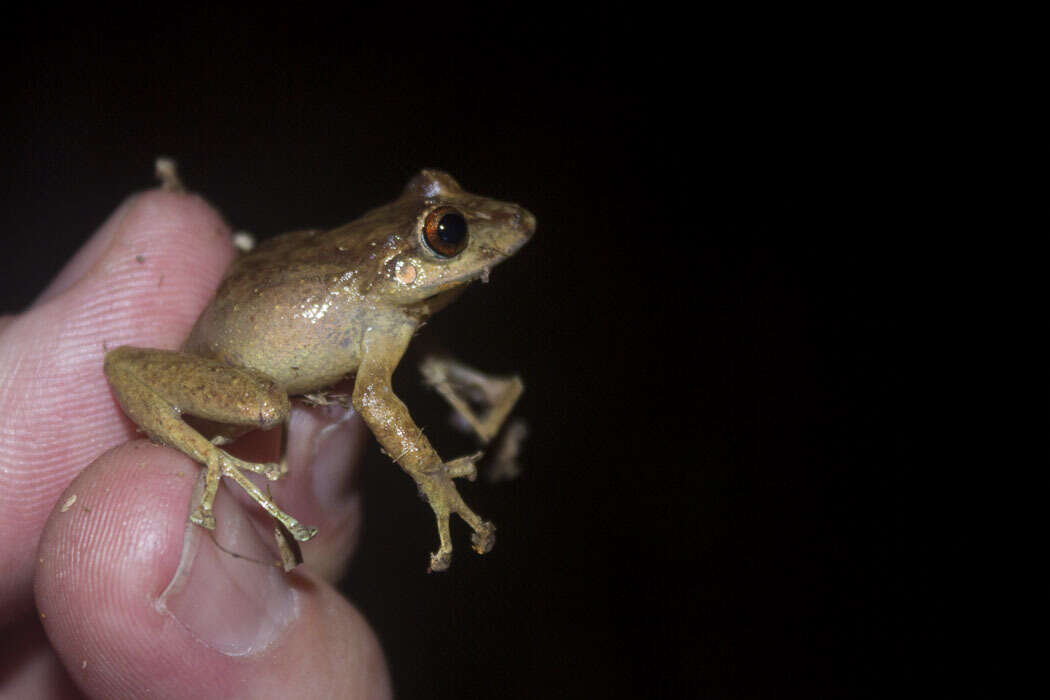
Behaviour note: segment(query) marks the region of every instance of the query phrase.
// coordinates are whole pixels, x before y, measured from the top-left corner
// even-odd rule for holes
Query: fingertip
[[[191,465],[177,454],[139,440],[106,452],[76,477],[59,498],[44,527],[38,547],[33,590],[45,631],[68,672],[79,686],[107,696],[128,695],[128,688],[123,686],[124,646],[129,643],[140,647],[163,629],[163,619],[149,612],[148,604],[164,587],[178,563],[179,511],[185,518],[186,500],[194,475]]]
[[[156,598],[166,585],[178,563],[180,539],[197,470],[188,459],[171,450],[140,439],[105,452],[74,479],[58,499],[45,524],[39,543],[34,578],[34,594],[48,630],[81,634],[87,627],[64,627],[76,618],[70,614],[86,601],[101,598],[111,604],[116,596],[142,596]],[[109,619],[108,623],[120,623],[119,616]]]
[[[112,253],[119,253],[119,248],[136,245],[136,239],[150,239],[148,247],[156,249],[168,246],[183,247],[221,257],[232,255],[229,227],[218,213],[208,202],[198,195],[158,188],[130,195],[113,212],[77,252],[34,302],[34,307],[61,295],[93,272],[107,274],[120,271],[120,266],[98,265]],[[145,257],[140,252],[136,258]]]

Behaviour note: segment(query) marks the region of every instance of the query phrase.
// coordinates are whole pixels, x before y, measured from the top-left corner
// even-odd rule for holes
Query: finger
[[[114,401],[101,369],[106,348],[126,343],[158,347],[175,347],[182,341],[233,256],[228,230],[221,217],[198,196],[154,190],[131,198],[107,221],[33,308],[11,320],[3,329],[0,356],[0,415],[4,416],[4,431],[0,439],[0,530],[8,534],[0,548],[0,624],[28,610],[33,555],[42,525],[64,486],[102,451],[127,440],[135,432]]]
[[[309,408],[297,403],[293,405],[287,456],[290,473],[274,493],[282,508],[318,528],[318,534],[302,547],[305,563],[316,573],[329,582],[335,582],[341,577],[357,545],[363,522],[361,482],[359,477],[362,457],[370,434],[359,414],[352,410],[336,406]]]
[[[390,697],[389,677],[376,638],[360,614],[326,583],[304,568],[289,576],[273,565],[252,561],[265,559],[270,551],[240,504],[221,491],[215,505],[218,527],[215,534],[224,549],[219,549],[200,527],[185,525],[198,466],[175,451],[138,441],[110,451],[77,477],[63,496],[63,503],[77,496],[64,513],[59,507],[48,522],[41,540],[35,590],[47,635],[75,683],[90,695],[101,697],[332,697]]]

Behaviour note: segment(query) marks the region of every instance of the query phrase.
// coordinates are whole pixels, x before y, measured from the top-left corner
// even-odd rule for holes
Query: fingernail
[[[355,411],[336,405],[310,408],[296,406],[293,410],[290,433],[292,437],[289,446],[289,462],[296,464],[308,464],[313,481],[313,492],[320,506],[328,515],[335,515],[350,502],[356,482],[356,470],[351,468],[351,464],[363,448],[367,435],[363,422]]]
[[[274,556],[246,515],[244,508],[221,490],[215,504],[217,527],[213,533],[194,525],[187,525],[181,562],[171,583],[158,600],[157,608],[170,614],[203,644],[230,656],[241,656],[267,649],[298,615],[297,594],[280,568],[274,565]]]

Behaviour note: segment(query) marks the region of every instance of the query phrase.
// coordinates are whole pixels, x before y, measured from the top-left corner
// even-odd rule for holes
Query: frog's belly
[[[202,314],[184,347],[187,351],[214,358],[231,365],[247,367],[263,372],[278,382],[292,395],[319,390],[333,385],[357,369],[359,362],[360,333],[355,330],[359,325],[352,322],[342,322],[334,315],[321,318],[312,318],[295,315],[260,314],[257,309],[244,307],[220,309],[209,306]]]

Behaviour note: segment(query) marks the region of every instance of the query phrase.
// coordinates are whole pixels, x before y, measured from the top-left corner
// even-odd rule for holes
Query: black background
[[[339,224],[394,196],[421,166],[446,168],[469,190],[522,203],[538,216],[538,233],[521,253],[431,322],[417,342],[489,371],[521,373],[528,386],[518,412],[530,422],[523,478],[509,485],[466,485],[466,499],[499,526],[497,547],[483,559],[469,552],[466,529],[454,523],[456,553],[450,573],[427,576],[424,567],[435,540],[431,517],[409,481],[372,447],[366,467],[367,529],[344,589],[377,628],[400,697],[614,697],[869,695],[917,672],[939,674],[940,659],[914,651],[943,645],[954,629],[905,615],[904,602],[926,595],[926,575],[956,543],[934,533],[902,570],[896,552],[915,512],[916,490],[894,488],[911,445],[903,426],[915,389],[901,344],[915,315],[902,311],[915,275],[894,253],[901,229],[886,223],[884,201],[913,196],[906,187],[882,180],[888,116],[856,86],[873,80],[862,64],[843,65],[840,50],[756,35],[753,26],[629,16],[606,10],[572,17],[523,8],[482,13],[357,9],[335,16],[204,14],[81,18],[58,27],[16,18],[8,31],[3,127],[0,292],[5,312],[26,306],[124,196],[151,185],[154,156],[174,155],[185,182],[215,203],[235,226],[265,236],[296,228]],[[398,390],[446,457],[470,447],[445,427],[440,399],[420,390],[412,356],[395,378]]]

